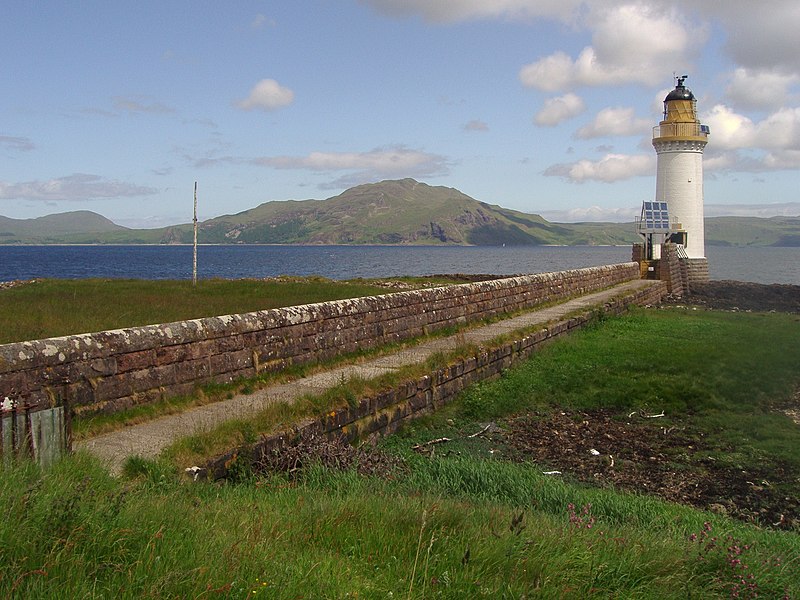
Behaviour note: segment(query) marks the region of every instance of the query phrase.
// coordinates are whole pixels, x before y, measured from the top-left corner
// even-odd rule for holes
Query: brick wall
[[[620,264],[383,295],[141,327],[0,345],[0,397],[33,406],[68,405],[71,414],[113,411],[170,396],[190,393],[198,384],[229,381],[267,371],[278,371],[289,365],[315,362],[347,353],[413,337],[452,325],[481,319],[596,290],[640,277],[637,263]]]
[[[666,243],[661,245],[661,259],[659,262],[660,274],[659,278],[667,283],[669,293],[678,296],[682,296],[688,292],[688,275],[687,266],[688,260],[684,258],[680,258],[678,254],[678,247],[672,243]]]
[[[706,258],[696,258],[694,259],[688,259],[687,263],[688,269],[688,274],[689,286],[692,283],[701,283],[709,280],[708,262]]]

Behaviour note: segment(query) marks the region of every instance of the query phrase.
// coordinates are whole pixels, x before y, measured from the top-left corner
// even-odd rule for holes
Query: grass
[[[0,294],[0,343],[29,340],[229,314],[235,314],[288,306],[387,293],[387,289],[370,280],[336,281],[312,278],[284,278],[277,280],[226,280],[218,279],[200,280],[195,288],[190,281],[167,280],[157,281],[113,279],[38,280],[34,283],[3,290]],[[447,282],[443,279],[403,278],[404,282],[413,287]]]
[[[741,557],[755,575],[762,597],[780,597],[784,590],[797,594],[796,570],[799,547],[797,534],[760,530],[654,499],[572,486],[519,465],[495,464],[490,468],[473,460],[421,461],[411,467],[412,478],[391,481],[311,468],[295,481],[276,476],[225,486],[178,484],[169,472],[153,464],[145,477],[131,481],[114,480],[86,456],[75,456],[44,475],[30,465],[5,470],[0,493],[4,517],[0,525],[0,593],[8,597],[45,598],[163,598],[196,597],[250,598],[505,597],[583,598],[589,596],[662,598],[727,597],[736,573],[729,568],[726,550],[707,550],[702,561],[698,544],[689,539],[710,527],[714,535],[755,545]]]
[[[797,426],[772,411],[790,396],[796,384],[800,326],[796,316],[647,310],[605,321],[552,345],[496,381],[476,386],[440,413],[417,422],[382,443],[383,450],[404,457],[406,468],[381,478],[309,467],[291,477],[249,474],[239,484],[189,484],[178,479],[176,469],[167,461],[130,460],[127,479],[113,479],[89,456],[73,455],[45,473],[27,463],[5,467],[0,486],[0,596],[34,598],[261,598],[523,598],[722,598],[734,596],[779,598],[800,596],[800,532],[764,529],[647,496],[585,486],[543,475],[538,467],[495,459],[478,440],[460,443],[432,458],[410,451],[413,444],[453,431],[478,431],[481,423],[524,411],[571,407],[662,410],[691,418],[723,447],[733,440],[739,459],[797,461]]]
[[[498,381],[473,386],[451,413],[442,412],[436,418],[488,419],[528,410],[544,409],[556,406],[581,410],[603,408],[625,411],[642,410],[702,418],[707,435],[720,447],[738,448],[737,453],[752,461],[760,460],[760,452],[800,467],[800,448],[797,444],[796,425],[775,410],[780,404],[788,401],[797,385],[800,360],[800,320],[796,315],[755,313],[695,312],[680,314],[674,310],[639,310],[619,319],[610,319],[567,338],[510,372]]]

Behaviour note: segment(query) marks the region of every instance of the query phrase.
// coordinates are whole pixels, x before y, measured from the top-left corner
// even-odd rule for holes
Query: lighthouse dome
[[[671,91],[665,98],[664,102],[679,100],[696,100],[691,90],[684,85],[685,76],[678,78],[678,82],[674,90]]]

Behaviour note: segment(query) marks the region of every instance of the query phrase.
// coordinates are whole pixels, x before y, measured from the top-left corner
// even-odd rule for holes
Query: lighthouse
[[[655,201],[662,207],[665,202],[669,217],[669,241],[677,243],[688,260],[688,273],[690,282],[708,280],[708,266],[705,254],[704,233],[703,154],[710,131],[706,125],[702,125],[697,117],[696,100],[691,90],[683,84],[688,76],[677,77],[676,87],[665,96],[663,120],[653,130],[652,143],[657,154],[656,192]]]

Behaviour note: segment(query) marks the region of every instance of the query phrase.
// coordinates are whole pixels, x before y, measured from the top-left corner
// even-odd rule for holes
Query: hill
[[[453,188],[432,186],[409,179],[404,179],[357,186],[327,200],[268,202],[250,210],[209,220],[200,225],[199,239],[213,243],[340,244],[374,244],[525,245],[581,243],[577,239],[585,237],[593,244],[595,234],[575,233],[571,227],[550,223],[537,215],[531,215],[478,201]],[[190,242],[191,230],[186,225],[169,229],[167,237],[170,241]]]
[[[705,224],[706,243],[710,245],[727,246],[769,246],[800,247],[800,217],[777,217],[767,218],[745,217],[735,217],[731,216],[706,219]]]
[[[200,223],[198,237],[199,243],[326,244],[369,245],[476,245],[480,246],[521,245],[624,245],[639,241],[633,223],[552,223],[535,214],[528,214],[479,201],[453,188],[428,185],[409,178],[356,186],[325,200],[310,199],[267,202],[237,214],[220,216]],[[122,227],[95,213],[79,211],[26,220],[0,218],[0,244],[18,243],[41,244],[55,243],[190,244],[194,238],[190,223],[158,229],[130,229]],[[708,245],[800,246],[800,217],[749,218],[745,217],[706,218],[706,241]]]
[[[70,237],[97,234],[101,238],[110,233],[131,231],[126,228],[118,225],[98,214],[90,211],[74,211],[65,213],[54,214],[32,219],[16,219],[0,216],[0,243],[24,242],[45,244],[50,243],[59,243]]]

